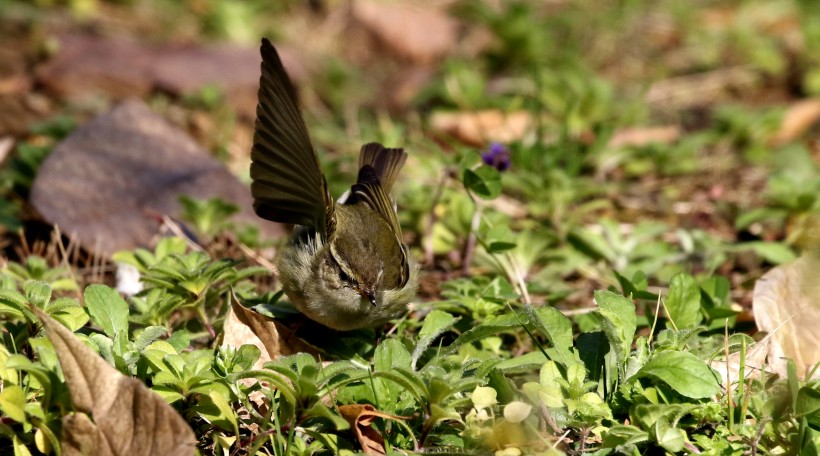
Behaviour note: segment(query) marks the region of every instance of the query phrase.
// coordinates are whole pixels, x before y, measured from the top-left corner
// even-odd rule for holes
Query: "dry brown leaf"
[[[350,423],[365,454],[370,456],[374,455],[379,456],[386,455],[386,450],[383,437],[374,429],[370,426],[376,418],[380,418],[398,420],[405,420],[409,418],[387,414],[379,411],[369,404],[351,404],[339,406],[340,414]]]
[[[246,344],[254,345],[260,348],[262,357],[254,364],[253,369],[260,369],[264,363],[277,358],[280,354],[278,331],[273,321],[243,306],[234,300],[225,321],[222,346],[240,347]]]
[[[769,364],[774,372],[782,376],[786,375],[786,358],[793,359],[800,376],[806,375],[820,359],[820,284],[817,280],[820,263],[820,258],[813,256],[804,256],[793,262],[776,267],[767,273],[755,283],[753,298],[753,310],[758,329],[772,334],[770,347]]]
[[[489,142],[507,143],[516,141],[531,142],[535,140],[539,121],[530,112],[520,111],[510,113],[498,110],[485,110],[473,112],[437,112],[432,115],[430,125],[433,130],[439,133],[452,136],[466,144],[479,147],[485,146]],[[615,132],[609,142],[608,147],[638,146],[654,143],[672,143],[679,139],[681,132],[680,127],[676,125],[667,125],[652,127],[635,127],[622,129]]]
[[[766,360],[770,352],[772,333],[763,339],[747,347],[746,355],[744,359],[744,379],[759,379],[763,371],[770,373],[770,369],[766,369]],[[735,352],[726,359],[717,359],[710,362],[710,366],[719,372],[723,380],[723,385],[724,389],[728,389],[731,385],[739,381],[740,366],[741,362],[741,352]]]
[[[763,79],[761,75],[752,68],[744,66],[738,66],[719,69],[707,72],[671,78],[653,83],[646,96],[646,100],[654,109],[665,110],[677,110],[700,106],[707,106],[727,98],[730,94],[749,90],[759,85]]]
[[[134,96],[143,97],[157,89],[177,95],[195,93],[207,87],[218,87],[232,106],[243,116],[253,119],[257,102],[260,58],[257,46],[243,46],[235,44],[187,45],[153,45],[140,40],[117,37],[104,37],[81,33],[71,33],[58,36],[59,48],[56,54],[37,68],[38,81],[50,91],[64,97],[80,97],[96,93],[103,93],[118,99]],[[292,80],[297,81],[305,76],[305,68],[300,63],[297,54],[279,46],[280,54]],[[3,87],[0,79],[0,94]]]
[[[774,145],[781,145],[797,139],[799,137],[820,120],[820,98],[813,98],[796,102],[789,106],[783,117],[779,130],[772,138],[771,143]]]
[[[609,142],[608,146],[613,148],[629,146],[641,146],[653,143],[664,143],[662,144],[673,143],[679,139],[681,132],[680,127],[676,125],[666,125],[668,126],[646,127],[637,127],[620,129],[614,133]]]
[[[255,368],[282,355],[289,355],[302,352],[313,353],[315,350],[297,338],[292,331],[277,321],[245,307],[234,300],[226,320],[222,345],[238,347],[244,344],[254,344],[262,350],[262,355],[259,361],[255,364]]]
[[[164,400],[136,379],[122,375],[76,337],[73,333],[39,309],[33,308],[44,327],[48,338],[52,342],[61,365],[76,413],[65,417],[61,441],[64,447],[63,454],[69,455],[92,454],[104,456],[127,455],[131,456],[167,454],[182,455],[194,454],[196,438],[188,423]]]
[[[515,141],[533,141],[537,126],[536,121],[529,112],[521,111],[509,113],[498,110],[485,110],[476,112],[437,112],[432,115],[430,125],[433,130],[440,133],[450,135],[467,144],[475,146],[483,146],[490,142],[508,143]]]
[[[353,18],[361,27],[366,29],[388,48],[400,56],[421,64],[429,64],[453,51],[457,43],[458,22],[433,5],[417,5],[406,3],[369,0],[357,0],[352,2],[351,13]]]

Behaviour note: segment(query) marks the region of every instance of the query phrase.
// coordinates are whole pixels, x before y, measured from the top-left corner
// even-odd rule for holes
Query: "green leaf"
[[[480,325],[476,326],[465,332],[449,345],[447,352],[448,354],[453,353],[461,346],[483,339],[489,336],[494,336],[500,333],[514,330],[522,327],[521,317],[517,315],[506,314],[493,318],[489,319]]]
[[[32,304],[41,309],[45,308],[50,300],[52,292],[51,288],[48,283],[41,281],[31,280],[24,283],[24,291],[27,301]]]
[[[752,250],[760,257],[773,264],[782,264],[787,263],[796,259],[796,255],[789,247],[782,243],[776,242],[755,241],[753,242],[741,243],[733,247],[733,250],[741,251],[746,250]]]
[[[555,308],[547,306],[543,306],[536,309],[530,305],[525,305],[524,310],[530,321],[538,331],[542,333],[552,344],[559,356],[559,360],[564,366],[568,366],[574,359],[571,350],[573,343],[572,324],[570,320]]]
[[[608,342],[605,334],[601,331],[599,331],[579,334],[576,346],[580,358],[585,365],[590,379],[594,381],[599,381],[602,377],[604,370],[607,355],[610,351],[611,347]]]
[[[463,171],[463,182],[465,187],[483,199],[489,200],[495,198],[500,195],[502,187],[501,180],[501,176],[497,169],[491,166],[483,165],[474,170],[468,168]]]
[[[497,224],[489,230],[485,236],[485,241],[488,253],[496,253],[512,249],[516,247],[515,236],[512,232],[507,224]]]
[[[379,372],[373,373],[373,377],[387,379],[397,384],[414,396],[415,399],[421,403],[425,402],[425,399],[428,394],[428,391],[420,377],[414,372],[403,369],[396,369],[395,371]]]
[[[700,301],[700,290],[695,280],[691,275],[684,273],[679,273],[672,278],[666,304],[670,319],[674,322],[675,328],[680,329],[694,327],[698,325],[702,318],[700,311],[701,306]]]
[[[350,424],[343,418],[334,412],[325,405],[320,402],[317,402],[302,414],[305,418],[310,417],[318,417],[325,418],[333,424],[334,430],[339,431],[350,429]]]
[[[67,306],[54,311],[48,312],[51,316],[73,332],[75,332],[84,326],[88,322],[89,317],[85,310],[75,303],[73,306]]]
[[[720,390],[717,379],[706,363],[690,353],[678,351],[664,351],[655,353],[645,365],[637,372],[636,376],[641,377],[651,376],[660,380],[667,384],[680,394],[690,398],[706,398],[717,394]]]
[[[683,450],[686,439],[686,433],[682,430],[674,427],[670,425],[668,419],[664,416],[660,416],[656,422],[653,430],[655,439],[660,446],[672,453],[678,453]]]
[[[424,322],[418,336],[418,341],[412,354],[411,367],[415,371],[418,360],[433,341],[459,321],[461,317],[456,317],[446,312],[439,310],[433,310],[424,318]]]
[[[11,419],[20,423],[25,423],[26,421],[25,407],[26,403],[25,393],[21,387],[16,385],[6,385],[0,394],[0,411]]]
[[[157,326],[148,326],[142,330],[133,342],[133,346],[136,351],[142,352],[144,348],[161,337],[166,335],[168,331],[165,327]]]
[[[31,456],[31,454],[27,447],[20,441],[17,435],[13,435],[12,439],[14,450],[14,456]]]
[[[261,357],[261,350],[256,345],[248,344],[243,344],[236,352],[233,363],[234,363],[234,369],[250,370],[255,362]]]
[[[623,365],[629,355],[637,324],[634,304],[627,298],[609,291],[599,291],[594,292],[594,298],[599,308],[593,314],[598,319],[617,358],[619,365]]]
[[[508,374],[511,373],[520,373],[529,372],[542,366],[547,360],[540,351],[533,351],[520,356],[516,356],[502,361],[494,365],[494,367]]]
[[[820,428],[820,391],[816,387],[804,386],[798,391],[797,400],[797,404],[795,412],[798,417],[806,417],[810,425],[816,428]]]
[[[649,435],[637,427],[630,425],[615,425],[603,434],[603,441],[602,443],[604,448],[613,448],[624,445],[634,445],[649,440]]]
[[[125,333],[127,336],[128,324],[128,305],[117,292],[108,286],[95,284],[87,287],[84,292],[85,305],[94,323],[103,329],[104,333],[113,339],[116,339],[118,333]]]
[[[239,436],[239,432],[238,423],[235,411],[233,409],[224,397],[215,391],[211,391],[208,396],[216,407],[218,408],[222,418],[228,421],[232,427],[234,432],[234,435]]]
[[[0,314],[9,314],[18,317],[23,317],[30,321],[36,321],[36,317],[31,312],[28,308],[27,300],[24,296],[15,290],[5,289],[0,289]]]
[[[386,339],[376,347],[374,354],[374,366],[376,371],[389,372],[396,368],[401,368],[410,369],[412,363],[410,354],[406,347],[397,339]]]

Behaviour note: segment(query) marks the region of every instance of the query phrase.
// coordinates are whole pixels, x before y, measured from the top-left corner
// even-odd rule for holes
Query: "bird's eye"
[[[347,273],[343,270],[340,269],[339,274],[339,280],[345,283],[349,283],[350,282],[350,278]]]

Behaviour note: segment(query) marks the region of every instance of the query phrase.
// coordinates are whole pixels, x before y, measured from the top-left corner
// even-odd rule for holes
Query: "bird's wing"
[[[351,204],[364,203],[385,220],[393,233],[401,251],[401,262],[399,270],[399,286],[404,286],[410,276],[408,257],[408,253],[402,241],[401,229],[392,199],[385,191],[378,178],[374,167],[366,163],[360,170],[357,181],[352,187],[350,194],[345,204]]]
[[[272,221],[309,226],[328,237],[334,232],[334,205],[296,100],[295,92],[276,50],[268,40],[263,38],[261,46],[262,70],[258,95],[257,116],[251,158],[250,174],[252,179],[251,189],[255,212],[261,217]]]

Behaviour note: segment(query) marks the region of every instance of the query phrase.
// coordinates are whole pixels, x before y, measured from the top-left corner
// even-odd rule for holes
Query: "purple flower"
[[[499,171],[506,171],[510,166],[510,152],[504,145],[497,143],[492,143],[488,151],[484,152],[482,155],[482,159],[485,164],[495,167]]]

